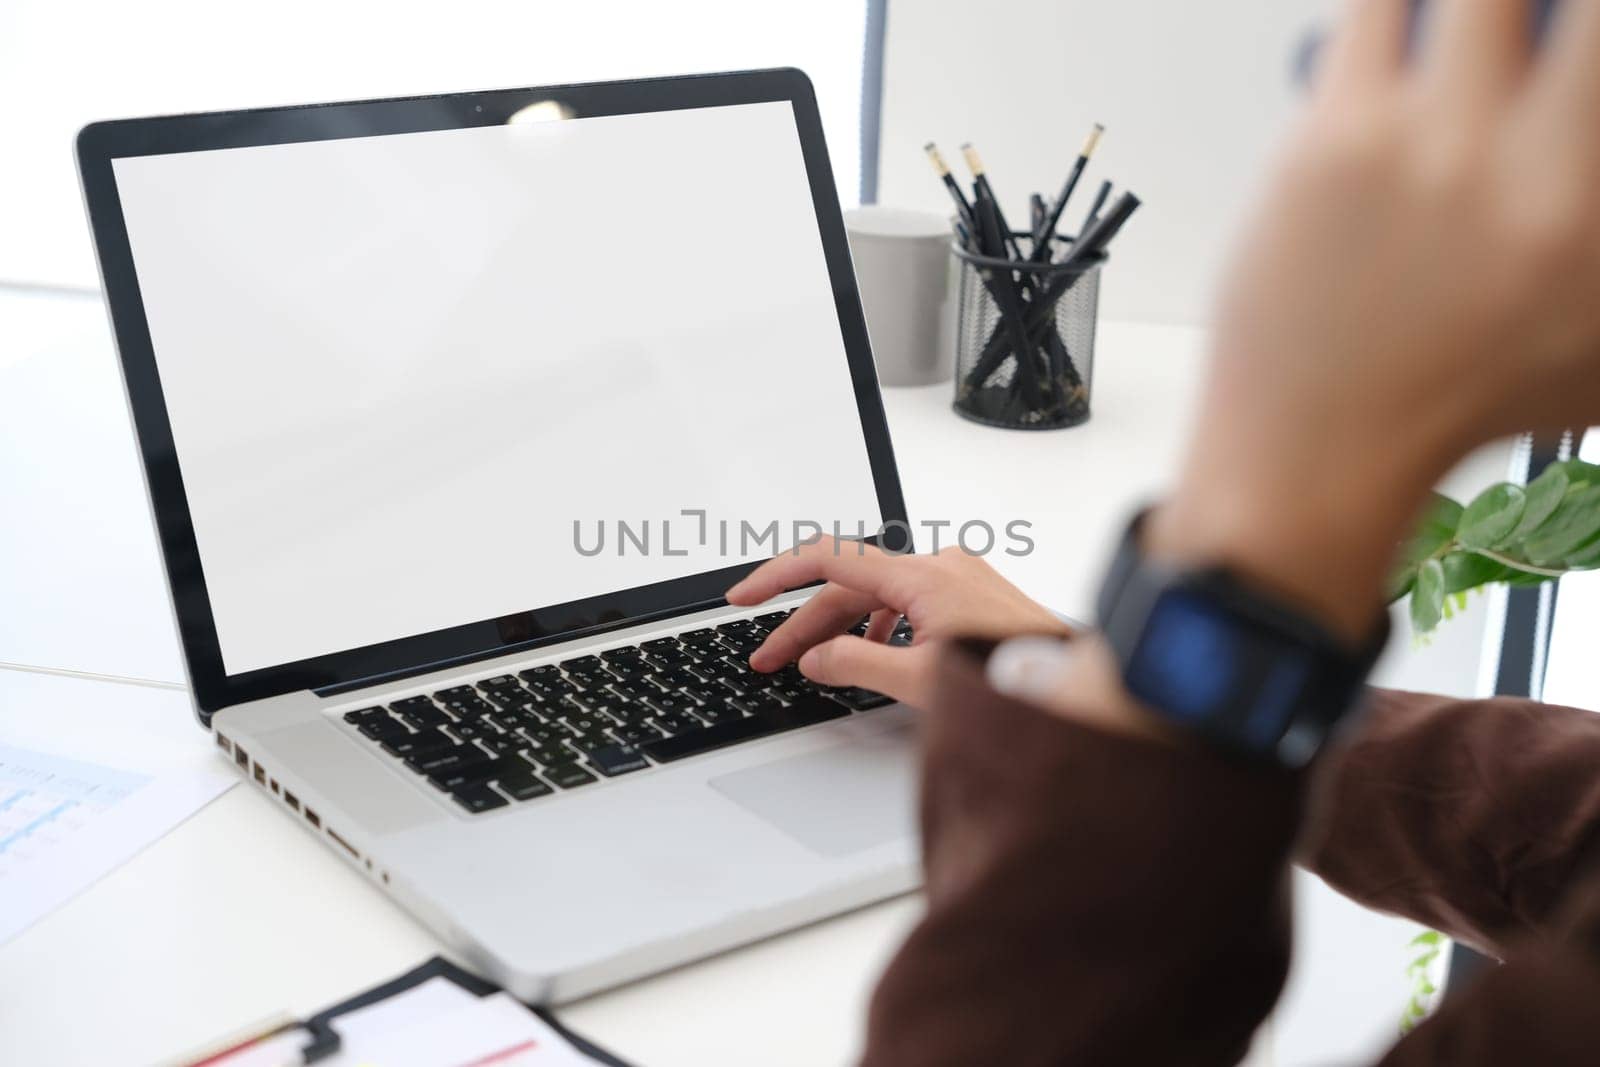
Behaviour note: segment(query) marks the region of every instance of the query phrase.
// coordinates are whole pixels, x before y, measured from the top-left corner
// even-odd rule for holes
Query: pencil
[[[1113,189],[1113,183],[1109,181],[1104,181],[1080,230],[1075,242],[1081,241],[1099,219],[1102,211]]]
[[[1039,377],[1032,345],[1029,339],[1025,316],[1017,291],[1007,278],[993,277],[996,272],[983,268],[994,280],[990,290],[999,308],[1003,325],[1016,356],[1015,382],[1019,386],[1030,409],[1037,409],[1042,403]],[[1001,211],[985,187],[979,187],[975,210],[980,227],[980,246],[985,254],[997,258],[1004,258],[1005,244]]]
[[[1084,144],[1067,178],[1059,195],[1046,218],[1045,225],[1035,229],[1033,237],[1035,259],[1044,260],[1050,256],[1050,241],[1060,223],[1061,216],[1074,193],[1090,160],[1094,156],[1106,128],[1100,124],[1095,124]]]
[[[970,142],[960,145],[963,155],[974,177],[974,182],[977,194],[988,198],[993,204],[1004,248],[1008,250],[1012,259],[1023,261],[1022,255],[992,187],[988,180],[986,170],[980,157]],[[1003,258],[1007,254],[1004,250],[996,254]]]
[[[970,205],[935,143],[930,141],[923,147],[935,169],[956,205],[959,217],[970,233],[976,233],[978,228]]]

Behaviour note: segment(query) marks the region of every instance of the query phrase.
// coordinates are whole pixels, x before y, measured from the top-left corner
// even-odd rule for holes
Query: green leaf
[[[1552,466],[1561,468],[1567,475],[1570,485],[1575,486],[1600,485],[1600,466],[1577,459],[1571,459]]]
[[[1497,549],[1510,541],[1524,515],[1527,499],[1524,489],[1510,483],[1500,483],[1485,490],[1470,503],[1460,521],[1456,535],[1457,541],[1470,548]]]
[[[1418,570],[1414,586],[1411,591],[1410,613],[1413,629],[1420,634],[1430,633],[1436,629],[1443,617],[1445,593],[1445,576],[1441,561],[1430,559],[1422,563]]]
[[[1441,946],[1444,940],[1442,932],[1429,930],[1421,933],[1416,936],[1408,943],[1408,947],[1415,947],[1424,945],[1433,946]]]
[[[1565,565],[1568,569],[1576,571],[1600,569],[1600,541],[1596,541],[1566,558]]]
[[[1420,515],[1413,536],[1402,546],[1399,558],[1389,580],[1388,587],[1391,602],[1396,602],[1410,591],[1415,580],[1417,570],[1423,561],[1438,553],[1453,540],[1464,512],[1462,505],[1447,497],[1434,493]]]
[[[1590,485],[1576,485],[1570,488],[1554,515],[1523,543],[1522,549],[1528,559],[1538,565],[1558,565],[1567,557],[1584,548],[1600,534],[1600,484]]]
[[[1472,552],[1452,552],[1441,559],[1445,582],[1445,591],[1447,595],[1463,593],[1495,582],[1507,580],[1515,572],[1509,567]]]
[[[1526,506],[1522,517],[1512,536],[1511,541],[1521,541],[1534,532],[1554,514],[1562,502],[1571,483],[1568,467],[1563,464],[1554,464],[1549,467],[1526,488]]]

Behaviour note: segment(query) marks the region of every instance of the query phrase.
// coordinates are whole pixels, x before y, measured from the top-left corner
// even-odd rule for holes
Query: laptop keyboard
[[[368,739],[472,814],[485,812],[704,753],[890,704],[891,698],[862,689],[822,687],[805,678],[793,664],[772,675],[751,671],[747,658],[790,612],[780,611],[506,674],[347,713],[342,717]],[[903,618],[891,642],[909,644],[912,632]]]

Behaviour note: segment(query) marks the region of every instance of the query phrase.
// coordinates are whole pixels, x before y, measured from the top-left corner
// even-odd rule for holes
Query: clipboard
[[[338,1054],[343,1049],[343,1039],[333,1023],[342,1016],[381,1003],[435,979],[448,981],[475,997],[482,998],[501,992],[499,987],[468,972],[442,957],[436,956],[399,976],[320,1011],[303,1020],[288,1020],[264,1032],[228,1039],[222,1048],[214,1048],[196,1058],[186,1058],[181,1062],[188,1067],[201,1067],[222,1062],[262,1040],[301,1030],[311,1039],[301,1047],[299,1062],[310,1066]],[[523,1008],[543,1022],[578,1053],[605,1067],[632,1067],[628,1063],[567,1028],[548,1009],[524,1004]]]

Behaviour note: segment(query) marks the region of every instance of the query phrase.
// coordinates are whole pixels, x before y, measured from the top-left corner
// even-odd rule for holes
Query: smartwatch
[[[1145,558],[1140,545],[1147,510],[1135,518],[1124,534],[1098,597],[1099,625],[1116,656],[1127,691],[1158,716],[1228,751],[1293,769],[1307,765],[1359,699],[1362,687],[1389,637],[1389,614],[1382,612],[1368,641],[1354,648],[1270,591],[1223,566],[1187,568]]]

